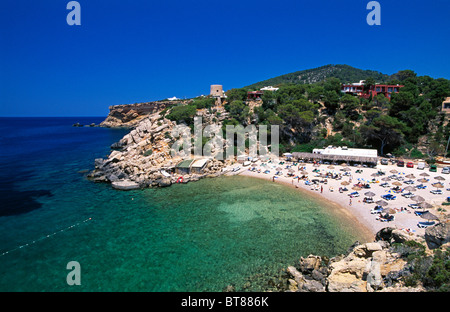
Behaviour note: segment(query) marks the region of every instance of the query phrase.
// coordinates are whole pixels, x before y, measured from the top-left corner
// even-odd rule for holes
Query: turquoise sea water
[[[271,276],[309,254],[333,256],[343,252],[356,240],[361,238],[349,221],[333,213],[332,209],[292,188],[267,181],[245,177],[222,177],[158,189],[149,189],[125,192],[112,190],[108,184],[97,184],[87,180],[85,170],[93,169],[94,159],[106,155],[111,144],[119,140],[126,132],[122,130],[70,127],[74,122],[83,121],[62,118],[25,120],[24,119],[0,119],[0,162],[2,206],[0,210],[0,291],[220,291],[232,283],[239,291],[252,276]],[[81,286],[69,286],[65,280],[69,271],[66,266],[69,261],[79,261],[81,268]],[[260,290],[263,283],[259,282],[248,290]],[[101,121],[96,119],[87,119],[85,123]]]

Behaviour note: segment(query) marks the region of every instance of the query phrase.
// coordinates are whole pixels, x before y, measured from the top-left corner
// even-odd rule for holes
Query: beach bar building
[[[180,162],[175,166],[175,172],[178,174],[202,173],[206,166],[209,160],[210,159],[204,158],[200,159],[187,159]]]
[[[202,173],[206,166],[208,162],[208,159],[204,158],[206,159],[198,159],[194,161],[191,165],[191,173]]]
[[[312,153],[304,153],[296,152],[292,153],[293,157],[299,160],[310,160],[320,162],[330,161],[331,162],[339,162],[368,164],[376,166],[378,160],[377,149],[359,149],[355,148],[339,147],[329,146],[323,149],[314,149]]]
[[[175,166],[175,172],[178,174],[189,174],[191,169],[191,165],[194,161],[194,159],[188,159],[182,161]]]

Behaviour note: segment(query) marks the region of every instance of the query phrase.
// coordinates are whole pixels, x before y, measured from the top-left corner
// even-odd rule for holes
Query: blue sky
[[[347,64],[358,68],[377,70],[390,75],[402,69],[411,69],[420,75],[450,79],[450,22],[450,0],[410,1],[381,0],[381,26],[369,26],[366,22],[368,0],[266,1],[221,1],[205,0],[163,1],[143,0],[121,1],[79,0],[81,7],[81,26],[69,26],[66,22],[68,0],[2,0],[0,12],[0,116],[107,116],[109,106],[162,99],[174,96],[181,98],[208,94],[210,84],[222,84],[225,90],[244,86],[283,74],[330,64]]]

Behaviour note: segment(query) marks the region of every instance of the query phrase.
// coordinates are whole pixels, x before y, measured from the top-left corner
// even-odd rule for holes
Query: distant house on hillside
[[[261,100],[261,98],[264,92],[262,91],[249,91],[247,94],[247,99],[250,100]]]
[[[276,91],[280,88],[276,88],[272,86],[267,86],[260,89],[262,91]]]
[[[405,86],[401,85],[394,85],[378,84],[370,86],[368,90],[364,90],[364,80],[362,80],[358,83],[348,84],[342,84],[341,88],[341,92],[349,94],[356,95],[363,98],[368,98],[377,96],[378,94],[382,94],[390,100],[392,93],[398,93],[401,88]]]

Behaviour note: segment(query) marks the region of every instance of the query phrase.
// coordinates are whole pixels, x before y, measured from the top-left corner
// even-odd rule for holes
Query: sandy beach
[[[446,220],[446,212],[439,211],[438,207],[447,210],[445,206],[440,206],[450,194],[445,183],[450,179],[450,175],[442,174],[442,169],[438,168],[437,172],[430,172],[428,168],[421,170],[415,168],[399,167],[395,165],[379,165],[375,168],[370,168],[335,165],[287,162],[266,163],[257,162],[247,167],[237,163],[228,169],[240,167],[240,169],[231,173],[269,180],[275,183],[282,183],[308,193],[319,198],[328,200],[335,204],[355,217],[355,221],[374,235],[383,228],[392,227],[403,230],[409,233],[421,236],[425,235],[425,229],[418,226],[419,222],[429,221],[415,214],[415,212],[423,212],[422,208],[413,209],[407,205],[418,203],[412,199],[401,195],[409,192],[405,188],[409,186],[414,187],[412,194],[421,196],[425,202],[433,206],[425,209],[439,218],[441,222]],[[379,200],[383,200],[388,204],[382,208],[392,208],[389,215],[395,218],[391,221],[382,221],[386,213],[371,213]],[[429,191],[439,189],[431,185],[439,181],[445,187],[441,188],[442,194],[434,194]],[[367,192],[373,192],[373,203],[363,202]],[[396,198],[392,200],[385,200],[380,196],[391,194]],[[352,197],[348,195],[354,192],[358,192],[360,197]],[[307,185],[314,179],[318,179],[319,183]],[[357,189],[355,185],[361,183],[364,187]],[[416,187],[421,184],[427,187],[421,189]],[[340,192],[340,188],[345,187],[349,190]],[[437,180],[438,175],[446,180]],[[396,185],[400,190],[393,192]],[[381,175],[376,175],[379,171],[385,172]],[[427,179],[427,182],[417,181],[421,179]],[[298,179],[305,175],[308,179]],[[382,183],[389,183],[383,188]],[[411,180],[415,183],[404,183]],[[328,173],[328,177],[322,177]],[[269,173],[264,173],[267,169]],[[429,176],[424,176],[425,172]]]

